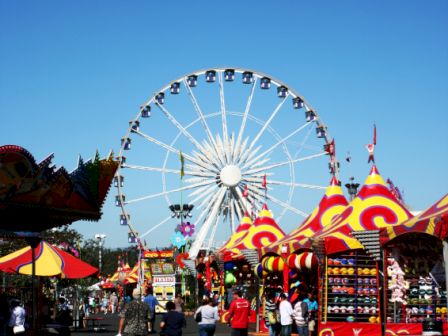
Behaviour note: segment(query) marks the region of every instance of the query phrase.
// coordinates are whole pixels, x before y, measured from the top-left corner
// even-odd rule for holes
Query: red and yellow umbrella
[[[90,265],[68,253],[52,245],[47,242],[41,241],[34,250],[35,256],[35,275],[40,276],[60,276],[63,278],[85,278],[98,272],[98,269]],[[33,267],[32,248],[28,246],[10,254],[0,258],[0,270],[10,273],[18,273],[28,275],[33,275]]]

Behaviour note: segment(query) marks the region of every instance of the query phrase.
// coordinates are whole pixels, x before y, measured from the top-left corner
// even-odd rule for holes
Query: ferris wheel
[[[120,223],[129,227],[130,235],[151,246],[169,245],[169,234],[175,226],[174,213],[192,216],[197,229],[190,251],[190,257],[195,257],[201,248],[211,248],[215,241],[224,241],[235,229],[245,212],[255,213],[267,202],[278,224],[287,219],[296,226],[318,202],[329,180],[328,172],[336,175],[338,164],[330,147],[334,146],[327,128],[316,111],[307,101],[292,88],[271,76],[256,71],[237,68],[214,68],[187,74],[169,83],[150,97],[139,109],[138,113],[129,123],[126,133],[121,139],[120,158],[121,164],[115,178],[115,185],[118,193],[115,200],[116,205],[121,208]]]

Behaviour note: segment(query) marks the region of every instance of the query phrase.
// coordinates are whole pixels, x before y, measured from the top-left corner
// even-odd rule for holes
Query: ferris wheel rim
[[[237,73],[251,72],[254,77],[254,80],[266,77],[270,79],[270,83],[278,87],[284,86],[288,89],[288,94],[294,98],[299,97],[303,102],[306,111],[313,111],[316,117],[317,118],[308,124],[316,123],[325,126],[326,133],[323,139],[326,144],[329,144],[331,137],[325,125],[315,109],[310,104],[307,100],[294,89],[285,83],[265,73],[251,69],[231,67],[217,67],[213,68],[207,68],[189,73],[178,78],[170,82],[155,93],[141,106],[139,111],[136,116],[131,122],[138,121],[141,117],[142,109],[146,106],[153,104],[160,107],[156,102],[156,96],[160,93],[164,93],[170,90],[172,84],[185,82],[188,77],[193,76],[200,76],[204,75],[209,71],[215,71],[222,77],[223,72],[230,69]],[[125,202],[121,202],[121,207],[122,213],[126,216],[130,231],[138,236],[138,231],[133,227],[128,213],[125,207]],[[125,137],[129,137],[132,132],[132,126],[130,123]],[[172,142],[171,145],[175,143],[182,134],[181,134],[180,130]],[[119,155],[124,157],[124,144],[121,145]],[[220,112],[206,114],[206,118],[210,118],[213,115],[218,116]],[[295,182],[295,170],[293,166],[290,170],[290,177],[292,173]],[[286,152],[289,154],[288,158],[289,164],[291,167],[291,155],[286,148]],[[168,204],[170,203],[169,195],[166,193],[165,198]],[[122,198],[121,188],[119,185],[118,190],[119,197]],[[166,173],[162,171],[162,179],[165,179]],[[253,115],[248,115],[249,120],[256,117]],[[166,158],[169,157],[170,152],[167,149],[166,154]],[[163,181],[163,191],[166,191],[166,185]],[[292,195],[290,195],[286,203],[290,203]],[[167,159],[165,159],[163,168],[166,168]],[[117,175],[121,172],[121,165],[117,171]],[[268,125],[268,131],[271,132],[272,127]],[[290,187],[290,192],[294,192],[294,187]],[[197,118],[195,123],[199,122],[201,118]],[[225,112],[232,116],[229,110]],[[252,84],[255,88],[255,83]],[[285,207],[284,212],[287,210]]]

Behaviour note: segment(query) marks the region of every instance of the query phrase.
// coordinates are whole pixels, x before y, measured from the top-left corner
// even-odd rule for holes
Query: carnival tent
[[[386,227],[381,230],[381,238],[383,244],[388,242],[402,235],[409,233],[422,233],[434,236],[440,239],[445,239],[448,234],[448,194],[447,194],[427,209],[416,216],[405,221],[399,225]]]
[[[271,213],[266,204],[264,204],[253,224],[249,229],[246,234],[233,244],[235,249],[242,250],[248,249],[250,250],[259,249],[277,242],[285,236],[285,234],[275,221]]]
[[[350,234],[354,231],[376,230],[399,225],[406,220],[412,218],[412,214],[402,205],[388,188],[374,164],[364,184],[358,194],[340,215],[336,216],[328,226],[324,227],[322,231],[315,236],[314,241],[321,239],[324,240],[326,254],[332,254],[349,250],[360,249],[364,248],[362,244]]]
[[[269,246],[263,247],[262,252],[263,255],[270,252],[280,254],[282,246],[288,246],[288,254],[303,248],[311,248],[311,238],[318,232],[330,224],[332,220],[344,210],[348,203],[345,197],[337,179],[333,177],[327,189],[325,194],[318,205],[300,226],[274,244]]]
[[[137,262],[137,263],[128,274],[124,280],[124,284],[130,284],[137,283],[139,278],[138,275],[139,270],[140,268],[142,273],[143,271],[144,273],[144,279],[147,280],[151,280],[151,277],[149,272],[144,272],[144,270],[142,270],[140,264],[141,266],[140,262]]]
[[[247,212],[245,212],[243,218],[242,218],[240,223],[235,232],[224,245],[220,248],[218,252],[223,252],[227,250],[230,251],[235,247],[235,243],[239,241],[244,237],[245,237],[249,230],[253,224],[253,223]]]

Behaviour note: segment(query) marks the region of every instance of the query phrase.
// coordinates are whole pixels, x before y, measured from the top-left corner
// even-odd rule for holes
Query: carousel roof
[[[392,240],[407,233],[422,233],[434,236],[440,239],[445,239],[448,235],[447,229],[448,219],[448,194],[447,194],[427,209],[416,216],[409,219],[396,226],[390,226],[382,229],[381,232],[382,243],[386,244]]]
[[[17,232],[21,231],[38,232],[51,228],[66,225],[78,220],[99,220],[101,216],[101,209],[119,163],[113,159],[111,155],[106,159],[100,159],[97,152],[94,159],[86,162],[80,158],[77,169],[69,173],[62,167],[56,169],[52,163],[53,155],[49,156],[38,164],[32,155],[22,147],[13,145],[0,146],[0,230],[5,231]]]
[[[289,252],[292,253],[292,252],[302,248],[309,248],[311,245],[311,238],[318,232],[330,224],[334,217],[342,213],[348,203],[345,197],[337,179],[333,177],[327,189],[325,194],[317,206],[301,225],[280,240],[272,246],[267,246],[262,249],[263,254],[270,252],[273,252],[279,254],[281,251],[281,246],[284,245],[288,246]]]
[[[332,220],[331,224],[323,228],[321,232],[316,235],[316,239],[324,239],[326,254],[332,254],[349,250],[363,248],[363,245],[350,234],[354,231],[375,230],[398,225],[404,221],[412,217],[412,214],[402,205],[388,188],[374,164],[364,184],[357,195],[341,214],[337,216]]]
[[[237,242],[247,234],[249,230],[253,223],[247,212],[245,212],[243,218],[242,218],[240,223],[235,232],[229,239],[218,251],[222,252],[226,250],[231,250],[235,247],[235,243]]]
[[[239,250],[250,249],[261,249],[261,248],[272,244],[276,242],[285,236],[284,232],[278,225],[273,218],[271,213],[266,204],[264,204],[253,224],[249,229],[246,234],[239,241],[235,242],[235,248]]]

